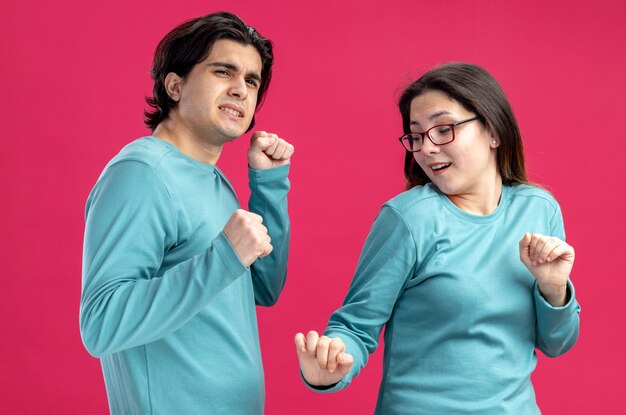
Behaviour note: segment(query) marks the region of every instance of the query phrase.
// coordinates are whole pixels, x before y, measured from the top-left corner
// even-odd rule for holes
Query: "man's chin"
[[[226,134],[223,135],[224,142],[230,142],[235,140],[245,134],[245,130],[238,132],[230,132]]]
[[[221,135],[222,135],[225,142],[232,141],[240,137],[246,133],[248,129],[248,123],[245,128],[226,128],[221,131]]]

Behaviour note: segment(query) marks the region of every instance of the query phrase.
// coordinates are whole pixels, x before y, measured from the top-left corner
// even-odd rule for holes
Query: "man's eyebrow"
[[[230,70],[234,72],[239,72],[239,67],[231,63],[216,61],[218,62],[214,62],[208,63],[208,66],[215,67],[222,67],[226,69]],[[247,76],[259,82],[261,82],[261,77],[258,73],[253,71],[248,73]]]
[[[449,111],[445,110],[441,110],[432,114],[427,118],[431,121],[432,121],[441,116],[451,114]],[[420,123],[416,121],[412,121],[411,120],[410,125],[420,125]]]
[[[223,67],[230,70],[234,71],[238,71],[239,69],[237,66],[231,63],[216,61],[217,62],[212,62],[208,63],[208,66],[214,66]]]

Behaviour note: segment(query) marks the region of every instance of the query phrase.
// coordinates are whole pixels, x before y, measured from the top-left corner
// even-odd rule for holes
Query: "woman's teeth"
[[[434,166],[431,167],[433,171],[434,170],[440,170],[449,166],[452,163],[444,163],[446,164],[441,164]]]

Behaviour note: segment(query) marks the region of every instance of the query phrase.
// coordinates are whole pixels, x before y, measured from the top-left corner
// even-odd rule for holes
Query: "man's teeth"
[[[432,169],[435,170],[439,170],[449,166],[450,164],[451,163],[448,163],[444,164],[439,164],[441,165],[432,166]]]
[[[221,107],[220,109],[225,112],[238,117],[242,117],[242,114],[238,111],[234,109],[227,107]]]

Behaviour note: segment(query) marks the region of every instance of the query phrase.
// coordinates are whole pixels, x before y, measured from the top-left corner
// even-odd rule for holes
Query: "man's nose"
[[[233,78],[228,92],[230,96],[236,97],[242,100],[246,98],[247,94],[247,91],[245,79],[241,78]]]

